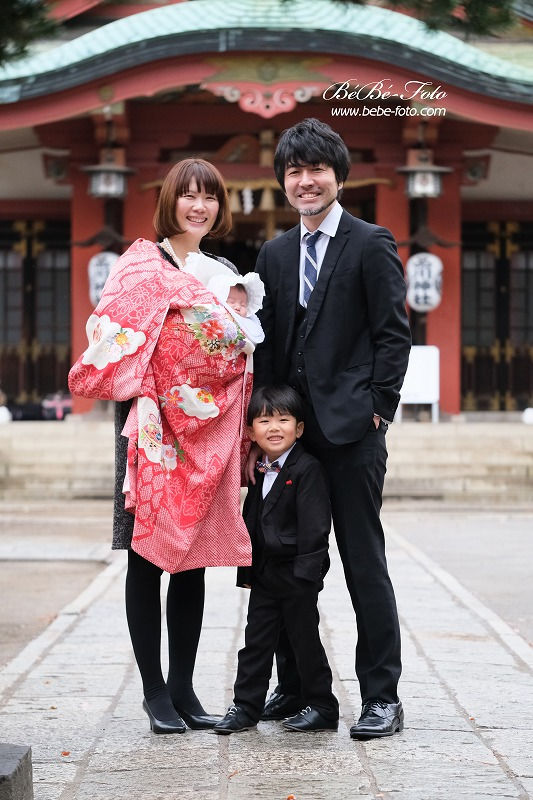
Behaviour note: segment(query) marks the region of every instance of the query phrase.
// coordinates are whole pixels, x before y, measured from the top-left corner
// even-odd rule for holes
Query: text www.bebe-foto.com
[[[373,105],[341,106],[331,106],[331,116],[376,117],[431,116],[445,116],[446,108],[442,106],[427,105],[419,105],[423,103],[433,103],[437,101],[443,101],[447,95],[440,85],[434,87],[432,83],[415,80],[408,81],[397,91],[393,91],[395,87],[391,80],[385,78],[363,84],[358,83],[352,79],[331,85],[322,94],[323,99],[329,101],[339,100],[346,101],[374,101],[378,100],[391,101],[397,100],[416,103],[415,106],[402,105],[392,106]]]

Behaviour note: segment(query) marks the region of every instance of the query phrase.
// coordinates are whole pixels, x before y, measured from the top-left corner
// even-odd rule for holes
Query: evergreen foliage
[[[413,12],[415,16],[422,20],[432,29],[442,29],[457,33],[481,35],[493,34],[510,25],[513,21],[512,0],[388,0],[387,5]],[[50,4],[45,0],[2,0],[2,24],[0,28],[0,65],[10,60],[26,55],[32,43],[39,38],[52,35],[57,28],[57,24],[46,15]],[[365,4],[367,0],[337,0],[346,4]]]
[[[0,66],[8,61],[26,55],[30,46],[35,40],[52,34],[56,29],[56,23],[47,16],[49,5],[45,0],[2,0],[2,22],[0,28]]]
[[[514,0],[387,0],[384,6],[390,6],[394,8],[401,8],[408,12],[412,11],[417,18],[425,22],[430,29],[447,30],[453,33],[462,33],[466,36],[471,35],[487,35],[494,34],[511,25],[515,18],[513,12]],[[366,0],[338,0],[339,2],[355,4],[366,4]]]

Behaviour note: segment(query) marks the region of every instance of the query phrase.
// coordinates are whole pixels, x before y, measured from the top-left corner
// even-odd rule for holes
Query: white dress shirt
[[[264,499],[268,493],[271,489],[279,473],[271,471],[267,471],[264,475],[262,490],[262,498]],[[294,446],[295,442],[290,448],[281,455],[275,459],[279,464],[280,468],[282,467],[286,459]],[[268,461],[267,456],[263,456],[264,461]]]
[[[315,247],[317,258],[317,279],[330,239],[336,235],[343,209],[337,200],[332,205],[331,209],[317,229],[321,231],[321,235],[316,242]],[[305,235],[310,232],[305,224],[306,216],[301,216],[300,262],[299,274],[300,278],[299,299],[300,304],[305,307],[304,298],[304,270],[306,251],[306,246]]]

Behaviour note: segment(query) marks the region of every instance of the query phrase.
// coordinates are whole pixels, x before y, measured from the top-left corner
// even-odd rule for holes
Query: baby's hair
[[[275,413],[288,414],[296,418],[297,422],[303,421],[304,413],[303,401],[298,392],[288,385],[267,386],[269,385],[256,388],[252,394],[247,413],[247,423],[250,427],[255,419],[264,415],[270,416]]]

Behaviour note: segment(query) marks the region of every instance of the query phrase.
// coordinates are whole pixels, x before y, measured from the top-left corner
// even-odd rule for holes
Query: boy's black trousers
[[[338,719],[338,701],[332,693],[332,674],[319,635],[318,593],[323,585],[293,577],[293,562],[267,559],[258,570],[254,566],[245,637],[245,646],[238,653],[238,671],[234,689],[234,703],[244,709],[252,719],[259,720],[262,713],[272,671],[273,657],[278,640],[280,627],[282,621],[292,647],[301,683],[302,707],[310,706],[329,719]]]

